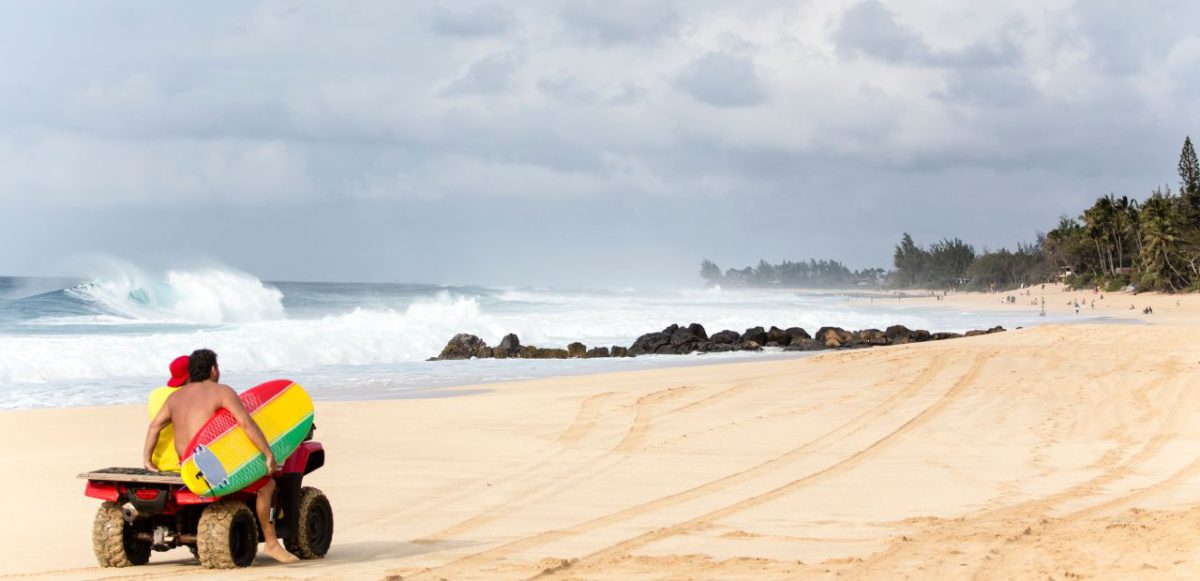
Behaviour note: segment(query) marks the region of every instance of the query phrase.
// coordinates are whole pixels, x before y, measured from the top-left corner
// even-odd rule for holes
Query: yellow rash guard
[[[151,457],[152,464],[161,471],[168,472],[176,472],[180,471],[179,460],[174,444],[174,430],[172,424],[167,424],[160,433]],[[153,419],[159,412],[169,396],[179,388],[164,386],[154,389],[151,393],[148,400],[148,410],[149,418]]]

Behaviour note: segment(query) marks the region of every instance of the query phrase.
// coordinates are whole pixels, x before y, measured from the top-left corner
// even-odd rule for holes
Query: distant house
[[[1067,267],[1061,267],[1058,277],[1061,280],[1065,280],[1069,278],[1075,276],[1072,267]]]

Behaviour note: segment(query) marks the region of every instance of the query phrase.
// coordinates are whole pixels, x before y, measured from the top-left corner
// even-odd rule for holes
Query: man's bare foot
[[[281,563],[293,563],[299,561],[299,558],[287,552],[283,546],[278,541],[265,543],[264,544],[263,552],[268,556]]]

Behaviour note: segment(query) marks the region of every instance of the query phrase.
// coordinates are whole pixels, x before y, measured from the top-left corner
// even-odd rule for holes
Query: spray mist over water
[[[132,265],[111,260],[106,266],[104,274],[65,291],[69,295],[96,306],[101,313],[141,321],[164,321],[207,325],[280,319],[284,317],[283,292],[266,285],[251,275],[233,270],[214,267],[196,270],[171,270],[159,276],[151,275]]]

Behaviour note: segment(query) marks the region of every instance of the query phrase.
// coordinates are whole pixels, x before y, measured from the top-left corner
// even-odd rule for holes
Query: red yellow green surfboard
[[[266,461],[264,456],[239,426],[232,414],[223,409],[214,414],[197,433],[185,449],[180,465],[181,476],[187,488],[198,495],[218,497],[238,491],[266,475]],[[274,380],[249,389],[239,396],[242,403],[263,432],[277,461],[281,464],[295,450],[308,434],[312,425],[314,408],[311,399],[301,386],[289,380]]]

